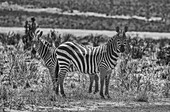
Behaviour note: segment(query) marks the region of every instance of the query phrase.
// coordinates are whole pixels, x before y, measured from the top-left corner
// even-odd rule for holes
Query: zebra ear
[[[127,32],[128,31],[128,27],[126,25],[124,28],[124,32]]]
[[[116,30],[117,34],[119,31],[119,27],[117,25]]]
[[[41,31],[39,30],[35,33],[37,34]]]
[[[42,30],[40,33],[38,31],[37,39],[38,37],[38,41],[40,37],[41,37],[43,33]]]

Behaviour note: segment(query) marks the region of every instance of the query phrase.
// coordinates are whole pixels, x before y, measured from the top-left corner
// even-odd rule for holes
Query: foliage
[[[74,10],[78,10],[84,12],[93,12],[109,14],[116,15],[138,15],[147,17],[148,16],[165,16],[162,14],[167,14],[170,9],[169,10],[168,6],[170,3],[170,2],[166,0],[162,1],[156,0],[149,0],[151,1],[143,0],[122,0],[116,1],[118,0],[104,0],[106,1],[98,0],[58,0],[48,0],[50,1],[42,0],[36,0],[32,1],[22,0],[23,1],[17,0],[11,0],[11,3],[15,4],[24,5],[34,5],[37,7],[41,7],[45,8],[50,7],[56,7],[60,8],[64,11],[70,10],[68,11],[72,12]],[[4,2],[7,0],[3,0],[0,2]],[[123,9],[125,10],[122,10]],[[162,12],[164,13],[161,13]]]
[[[136,100],[139,101],[143,100],[144,101],[148,101],[148,96],[153,94],[157,96],[168,97],[169,95],[170,86],[169,85],[170,79],[169,81],[170,74],[169,76],[170,71],[170,67],[168,66],[160,66],[156,64],[156,61],[151,59],[151,57],[147,58],[148,57],[144,57],[141,59],[135,59],[137,60],[132,59],[124,60],[124,59],[120,61],[120,65],[119,63],[116,70],[116,79],[118,79],[117,87],[121,89],[119,90],[123,92],[121,93],[132,92],[136,95]],[[147,96],[142,96],[145,95]]]
[[[170,31],[169,28],[169,24],[166,23],[161,21],[146,21],[133,18],[129,19],[109,18],[100,17],[90,16],[82,16],[74,15],[74,16],[58,14],[51,14],[43,12],[41,13],[32,12],[20,11],[16,11],[0,10],[0,22],[1,26],[8,27],[14,27],[14,26],[18,27],[22,27],[25,22],[25,21],[27,18],[31,18],[33,15],[36,19],[37,17],[37,22],[44,28],[54,28],[73,29],[81,29],[100,30],[115,30],[115,26],[121,26],[119,25],[125,26],[125,25],[129,26],[129,30],[132,31],[141,31],[160,32],[166,32]]]
[[[60,103],[63,99],[56,96],[52,89],[52,85],[51,80],[48,69],[44,65],[41,59],[37,58],[31,58],[31,50],[24,50],[24,46],[22,40],[22,36],[20,35],[13,34],[14,38],[20,37],[19,41],[12,45],[5,40],[3,40],[7,34],[1,34],[0,55],[0,89],[1,93],[0,94],[1,101],[0,104],[3,104],[3,107],[10,107],[19,110],[23,109],[27,105],[56,105],[54,102]],[[136,101],[143,101],[147,102],[151,100],[151,96],[154,96],[154,98],[161,97],[169,97],[170,83],[170,69],[169,65],[163,64],[160,65],[156,63],[159,60],[157,54],[157,50],[153,49],[155,48],[161,51],[161,48],[168,45],[169,41],[165,39],[162,40],[144,39],[137,37],[132,39],[130,37],[129,43],[131,47],[130,52],[122,56],[120,61],[113,72],[113,75],[111,81],[111,86],[110,88],[112,93],[115,93],[116,89],[119,94],[128,95],[132,94]],[[94,96],[87,94],[87,89],[89,85],[89,80],[88,76],[77,72],[67,74],[65,81],[64,86],[69,97],[73,97],[79,99],[83,98],[86,99],[94,99],[98,97]],[[71,34],[58,35],[54,30],[56,37],[48,36],[48,38],[44,37],[42,38],[57,40],[60,35],[61,43],[67,41],[74,41],[86,45],[90,45],[97,46],[106,42],[109,38],[102,35],[89,35],[82,37],[77,37]],[[132,58],[136,51],[131,49],[136,46],[137,49],[142,48],[142,57]],[[166,54],[169,54],[169,48]],[[52,30],[49,34],[54,32]],[[157,46],[161,44],[161,47]]]

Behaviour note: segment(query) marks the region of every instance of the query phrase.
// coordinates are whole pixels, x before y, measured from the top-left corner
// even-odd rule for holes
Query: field
[[[167,0],[160,1],[160,0],[108,0],[56,0],[1,0],[0,3],[0,112],[71,112],[75,111],[90,112],[88,111],[97,112],[170,112],[170,35],[169,31],[170,23],[169,15],[170,7],[169,8],[170,2]],[[34,29],[43,31],[42,39],[49,42],[53,48],[66,41],[72,41],[87,46],[98,46],[106,43],[112,36],[116,34],[115,30],[116,26],[125,27],[123,26],[128,26],[128,30],[127,34],[129,47],[127,52],[121,55],[116,67],[112,71],[111,79],[109,89],[111,99],[101,99],[99,93],[88,93],[90,82],[89,75],[77,72],[71,72],[67,74],[64,83],[64,89],[67,97],[65,98],[55,94],[50,73],[41,57],[33,50],[31,45],[32,39],[28,33]]]
[[[98,94],[88,94],[89,80],[88,75],[77,72],[69,73],[66,78],[64,83],[64,87],[66,92],[67,98],[63,98],[60,96],[56,96],[52,89],[51,77],[50,77],[48,69],[45,66],[39,55],[33,56],[30,50],[26,50],[26,46],[22,41],[24,34],[10,33],[6,34],[1,34],[0,61],[0,70],[1,75],[0,79],[1,83],[0,90],[1,91],[0,96],[1,100],[0,105],[0,109],[3,111],[16,112],[16,111],[31,112],[29,111],[38,112],[43,111],[47,112],[58,111],[99,111],[103,112],[107,111],[122,112],[120,111],[127,112],[137,111],[140,112],[146,111],[155,112],[168,112],[170,109],[170,94],[169,90],[170,88],[170,77],[169,56],[169,51],[166,46],[169,44],[170,40],[166,38],[155,39],[149,38],[141,38],[138,36],[134,37],[129,40],[131,47],[130,53],[121,57],[116,68],[112,72],[110,87],[109,89],[112,99],[102,100]],[[98,45],[105,43],[109,38],[109,36],[99,35],[95,34],[91,34],[82,36],[77,36],[73,34],[63,34],[62,37],[63,40],[67,38],[70,41],[74,41],[81,44],[88,45],[94,45],[94,39],[98,39]],[[46,34],[44,34],[43,38],[50,42],[50,37]],[[142,50],[138,48],[143,48]]]

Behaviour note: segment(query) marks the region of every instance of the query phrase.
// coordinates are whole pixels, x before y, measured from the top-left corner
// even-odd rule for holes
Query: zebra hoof
[[[60,93],[56,91],[55,93],[58,97],[59,94]]]
[[[108,99],[112,99],[108,93],[105,93],[105,95]]]
[[[94,94],[98,93],[96,92],[96,91],[92,93]]]
[[[56,96],[52,96],[50,99],[50,101],[56,101],[58,100],[54,97]]]
[[[104,95],[102,94],[100,94],[101,98],[101,99],[105,99]]]
[[[107,96],[107,97],[110,101],[112,98],[108,95]]]
[[[61,95],[63,96],[61,97],[66,98],[66,95],[64,94]]]
[[[101,99],[105,100],[106,98],[103,96],[101,96]]]
[[[99,90],[96,90],[92,93],[94,94],[98,93]]]
[[[89,90],[88,92],[89,94],[92,93],[92,90]]]

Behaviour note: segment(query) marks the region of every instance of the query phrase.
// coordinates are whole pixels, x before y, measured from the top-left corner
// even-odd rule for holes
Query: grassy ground
[[[108,100],[102,100],[95,96],[97,95],[92,95],[87,94],[81,97],[81,98],[78,96],[79,97],[74,96],[66,98],[56,97],[56,101],[52,101],[46,100],[46,104],[41,103],[33,104],[29,104],[21,105],[21,107],[20,108],[16,108],[13,106],[10,110],[9,108],[5,108],[6,111],[14,112],[19,111],[24,112],[28,111],[28,112],[32,111],[33,112],[51,112],[55,111],[64,112],[70,111],[68,112],[75,111],[81,111],[85,112],[89,111],[96,112],[169,112],[170,108],[170,99],[166,99],[164,98],[160,99],[156,99],[149,102],[140,102],[134,101],[132,97],[126,97],[126,95],[121,95],[115,96],[115,93],[119,94],[120,93],[115,91],[114,94],[114,98],[112,95],[112,99]],[[79,94],[75,94],[78,95],[80,95]]]
[[[30,51],[24,51],[23,43],[19,42],[16,46],[10,45],[6,45],[4,40],[4,44],[0,43],[0,107],[0,111],[4,111],[15,112],[19,111],[36,112],[70,111],[94,111],[105,112],[109,111],[118,112],[146,112],[144,111],[153,112],[168,112],[170,109],[170,91],[170,67],[165,65],[160,65],[156,64],[156,59],[154,59],[153,53],[149,51],[145,51],[147,55],[140,59],[125,59],[129,57],[122,57],[113,71],[109,88],[111,99],[107,99],[105,100],[101,99],[98,93],[94,95],[88,93],[89,79],[88,75],[76,72],[77,73],[68,73],[65,79],[64,86],[65,92],[68,98],[63,98],[59,96],[56,96],[51,87],[53,87],[48,69],[45,67],[43,62],[38,55],[34,58],[31,58],[31,54]]]

